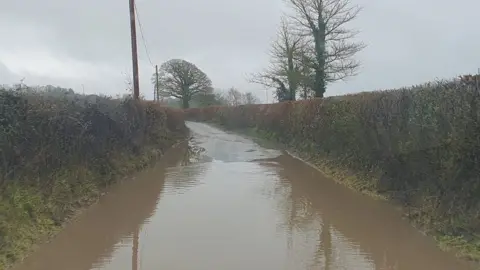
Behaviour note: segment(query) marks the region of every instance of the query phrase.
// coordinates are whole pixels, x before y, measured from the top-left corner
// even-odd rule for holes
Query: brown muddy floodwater
[[[440,251],[432,240],[413,229],[391,205],[355,193],[322,176],[318,171],[282,152],[264,148],[250,140],[200,123],[187,123],[195,135],[189,145],[206,149],[195,156],[186,146],[172,149],[157,166],[136,175],[132,181],[126,181],[116,186],[94,206],[90,208],[49,243],[44,245],[15,270],[84,270],[97,269],[120,270],[291,270],[321,269],[386,270],[453,270],[474,269],[458,260],[451,254]]]

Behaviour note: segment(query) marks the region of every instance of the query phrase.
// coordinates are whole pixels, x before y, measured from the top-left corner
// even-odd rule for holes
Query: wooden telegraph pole
[[[156,65],[155,68],[156,79],[155,84],[155,97],[157,101],[160,101],[159,94],[159,87],[158,78],[159,80],[158,75],[159,77],[158,72],[158,65]]]
[[[134,0],[129,0],[130,19],[131,37],[132,60],[133,72],[133,83],[134,97],[135,99],[139,99],[139,86],[138,65],[137,43],[136,40],[136,30],[135,9],[135,4]]]

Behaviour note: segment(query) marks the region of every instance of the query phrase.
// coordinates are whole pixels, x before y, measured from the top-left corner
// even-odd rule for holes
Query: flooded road
[[[451,254],[440,251],[431,240],[413,229],[394,207],[355,193],[325,178],[319,172],[283,152],[264,148],[248,139],[199,123],[188,123],[193,136],[190,149],[184,145],[170,150],[158,165],[136,175],[134,181],[126,181],[116,186],[97,204],[86,211],[51,242],[43,246],[15,270],[90,270],[97,269],[120,270],[247,270],[301,270],[314,269],[337,270],[343,269],[362,270],[460,270],[475,269],[456,260]]]

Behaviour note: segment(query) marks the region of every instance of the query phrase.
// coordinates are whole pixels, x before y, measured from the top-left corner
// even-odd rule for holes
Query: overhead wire
[[[148,60],[150,64],[153,68],[157,68],[156,67],[151,59],[147,44],[144,32],[142,23],[141,22],[139,12],[137,8],[136,3],[134,3],[134,10],[136,15],[135,17],[139,27],[142,41],[147,57]],[[154,93],[154,100],[156,100],[158,95],[156,87],[155,86]]]
[[[136,2],[134,6],[137,20],[139,27],[142,40],[147,57],[149,62],[152,66],[152,67],[156,67],[155,66],[152,61],[150,55],[145,37],[142,24],[140,18],[139,13],[136,4]]]

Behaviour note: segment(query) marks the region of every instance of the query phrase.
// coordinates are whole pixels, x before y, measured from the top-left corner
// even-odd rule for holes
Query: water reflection
[[[326,220],[325,220],[322,225],[320,237],[318,246],[314,262],[313,262],[316,269],[319,265],[320,267],[320,260],[319,259],[323,252],[324,259],[325,257],[324,264],[324,269],[326,270],[330,269],[330,267],[332,263],[332,244],[331,227],[328,221]]]
[[[132,270],[138,270],[138,255],[139,237],[139,230],[138,225],[133,234],[132,253]]]
[[[164,193],[169,193],[183,194],[191,188],[201,184],[202,177],[211,164],[207,162],[209,156],[204,155],[205,150],[204,148],[194,144],[189,144],[185,150],[179,166],[173,166],[168,168],[166,172],[166,177]]]
[[[451,255],[440,251],[431,240],[425,237],[400,218],[400,213],[387,203],[375,201],[365,196],[355,193],[332,181],[323,177],[320,173],[302,162],[291,157],[284,155],[266,162],[259,162],[264,166],[271,168],[278,174],[280,180],[270,183],[267,187],[277,203],[277,208],[283,218],[280,223],[288,234],[288,247],[291,253],[302,253],[303,259],[309,263],[308,267],[297,269],[356,269],[360,270],[381,269],[415,270],[432,269],[470,269],[467,265],[459,262]]]
[[[301,257],[296,259],[296,265],[303,264],[297,269],[323,269],[328,270],[332,264],[332,244],[331,227],[329,221],[323,218],[318,210],[314,206],[309,198],[292,184],[290,179],[279,162],[282,158],[276,158],[269,161],[261,161],[262,165],[275,169],[279,177],[277,181],[273,182],[273,186],[265,187],[274,191],[270,196],[274,197],[277,204],[277,208],[283,218],[278,222],[279,230],[285,230],[286,234],[287,246],[291,257]]]
[[[67,226],[52,242],[45,245],[15,269],[20,270],[83,270],[96,269],[106,263],[119,248],[129,244],[129,238],[134,235],[133,242],[136,246],[132,258],[138,258],[138,236],[140,229],[140,224],[146,223],[155,211],[157,202],[163,188],[165,172],[168,167],[177,165],[183,159],[187,144],[183,144],[166,152],[163,160],[156,166],[146,170],[136,176],[134,181],[125,181],[111,188],[110,192],[100,199],[98,203],[87,210],[74,222]]]

